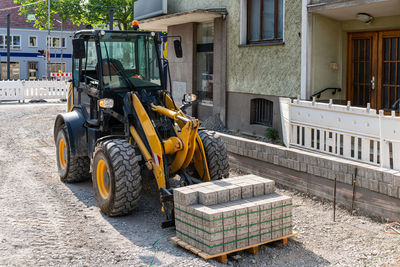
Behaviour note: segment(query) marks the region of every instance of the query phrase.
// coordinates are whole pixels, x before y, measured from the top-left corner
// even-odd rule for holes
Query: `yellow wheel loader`
[[[170,226],[173,222],[173,189],[177,187],[228,177],[229,168],[227,152],[223,142],[212,132],[200,129],[199,121],[183,112],[194,100],[195,95],[184,95],[181,108],[177,106],[167,88],[166,61],[160,57],[162,40],[158,33],[141,31],[123,31],[83,30],[75,33],[73,41],[73,76],[68,93],[67,113],[59,114],[56,119],[54,129],[58,170],[62,181],[67,182],[79,182],[90,178],[90,172],[96,198],[100,208],[106,215],[115,216],[129,214],[137,207],[141,192],[142,179],[155,178],[160,192],[160,201],[167,220],[163,226]],[[182,49],[180,41],[177,37],[174,46],[177,57],[182,57]]]

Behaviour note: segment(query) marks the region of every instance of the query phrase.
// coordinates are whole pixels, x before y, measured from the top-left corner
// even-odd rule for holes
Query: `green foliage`
[[[239,134],[240,133],[240,129],[236,129],[236,134]]]
[[[251,133],[255,136],[257,134],[255,130]]]
[[[268,127],[266,130],[266,137],[272,140],[275,140],[279,138],[279,134],[277,130],[271,127]]]
[[[86,22],[84,9],[81,3],[83,0],[51,0],[50,5],[50,28],[52,29],[56,27],[60,29],[60,24],[54,19],[58,19],[64,23],[70,20],[77,25],[79,25]],[[48,29],[48,5],[47,1],[33,5],[22,7],[19,10],[21,15],[36,14],[36,20],[34,26],[38,29]],[[37,0],[14,0],[14,2],[21,5],[26,4],[37,2]]]
[[[131,22],[135,19],[133,18],[134,8],[134,3],[138,0],[50,0],[51,9],[50,17],[51,25],[51,29],[59,26],[55,19],[58,19],[64,23],[70,20],[75,24],[79,26],[81,24],[89,24],[95,27],[102,27],[109,24],[109,9],[114,8],[114,26],[118,26],[122,30],[129,30]],[[33,5],[20,8],[20,15],[36,14],[36,20],[34,26],[39,29],[48,29],[48,6],[47,1]],[[15,3],[20,4],[27,4],[37,2],[37,0],[14,0]]]
[[[94,26],[100,26],[109,23],[109,9],[114,8],[114,26],[118,26],[122,30],[129,30],[131,29],[130,25],[134,19],[134,3],[137,0],[87,0],[85,6],[87,13],[87,22]]]

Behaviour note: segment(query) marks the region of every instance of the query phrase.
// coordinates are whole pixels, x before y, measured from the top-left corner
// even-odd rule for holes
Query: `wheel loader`
[[[185,114],[185,110],[195,100],[195,95],[188,94],[182,95],[182,104],[179,108],[176,104],[168,87],[168,69],[167,60],[161,57],[160,47],[165,42],[159,33],[143,31],[125,31],[83,30],[75,33],[73,40],[73,75],[68,92],[67,105],[67,112],[56,116],[54,131],[58,169],[61,181],[71,183],[83,181],[91,178],[96,199],[102,212],[109,216],[117,216],[129,214],[137,207],[141,193],[143,179],[155,179],[160,193],[161,208],[168,218],[162,226],[167,227],[173,225],[173,188],[228,177],[229,167],[226,149],[223,142],[212,132],[202,129],[198,119]],[[180,36],[175,36],[174,45],[176,57],[183,57]]]

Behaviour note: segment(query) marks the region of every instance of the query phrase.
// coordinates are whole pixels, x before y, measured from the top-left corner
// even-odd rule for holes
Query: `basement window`
[[[273,102],[265,99],[258,98],[256,99],[252,99],[251,102],[250,120],[250,124],[257,124],[271,127],[272,126],[273,116]]]

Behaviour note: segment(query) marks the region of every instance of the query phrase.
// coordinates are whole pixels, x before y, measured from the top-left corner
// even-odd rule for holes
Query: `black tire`
[[[92,178],[95,195],[99,206],[102,212],[109,216],[120,216],[130,214],[138,205],[142,187],[139,162],[133,146],[128,141],[117,139],[113,139],[99,143],[95,149],[92,168]],[[103,169],[104,164],[106,165]]]
[[[221,138],[217,137],[214,132],[210,131],[202,130],[198,132],[203,144],[207,160],[207,163],[210,175],[211,180],[216,180],[229,177],[229,165],[227,151],[224,143]]]
[[[81,182],[90,179],[90,161],[88,157],[75,157],[71,156],[70,149],[70,145],[68,137],[67,131],[64,125],[60,126],[57,131],[56,142],[56,154],[58,171],[60,176],[61,181],[68,183],[72,183]],[[64,144],[64,146],[61,145]]]

